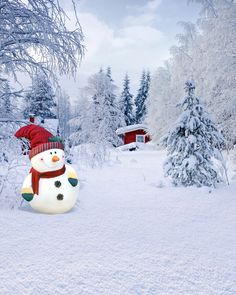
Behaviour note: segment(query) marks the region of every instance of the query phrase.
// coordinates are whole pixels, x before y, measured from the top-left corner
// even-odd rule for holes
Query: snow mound
[[[123,145],[117,148],[117,150],[122,151],[133,151],[142,150],[146,151],[151,150],[156,150],[156,146],[152,143],[149,142],[147,143],[134,142],[129,144]]]

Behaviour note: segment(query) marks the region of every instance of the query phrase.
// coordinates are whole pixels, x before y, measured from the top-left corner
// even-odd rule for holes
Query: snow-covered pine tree
[[[107,69],[106,74],[108,78],[109,78],[111,82],[114,82],[113,78],[112,80],[111,66],[108,66]]]
[[[24,117],[28,117],[30,113],[32,113],[37,116],[43,118],[43,119],[56,118],[56,109],[55,94],[53,89],[49,81],[46,76],[40,73],[35,76],[32,81],[32,85],[29,91],[26,96],[26,100],[27,106],[24,112]]]
[[[146,86],[147,90],[146,88],[147,95],[148,97],[151,82],[151,75],[149,69],[146,74]]]
[[[135,118],[134,119],[133,106],[133,96],[130,92],[130,80],[128,74],[126,74],[123,83],[123,90],[121,94],[120,103],[120,108],[124,117],[125,122],[127,126],[130,125],[134,124]]]
[[[144,122],[146,115],[146,101],[148,96],[150,84],[150,75],[149,70],[146,74],[146,71],[143,71],[142,76],[140,82],[140,86],[138,92],[138,93],[135,99],[136,113],[135,117],[136,123],[140,123]]]
[[[194,92],[195,90],[194,82],[190,80],[186,82],[185,86],[186,96],[180,104],[183,109],[183,112],[177,121],[175,125],[163,139],[162,142],[167,149],[168,153],[168,157],[164,164],[164,168],[165,176],[169,176],[172,178],[174,185],[192,186],[190,185],[203,186],[214,186],[223,180],[213,162],[213,158],[220,160],[222,160],[221,153],[220,151],[224,143],[224,139],[210,118],[204,107],[200,102],[199,98],[195,96]]]

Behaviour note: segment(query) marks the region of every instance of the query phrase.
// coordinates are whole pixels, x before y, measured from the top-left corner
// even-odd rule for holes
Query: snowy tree
[[[171,125],[174,121],[176,110],[172,97],[171,88],[171,77],[170,68],[167,62],[164,67],[159,67],[155,73],[152,79],[150,90],[147,102],[147,122],[152,139],[154,142],[159,143],[160,138],[165,134]]]
[[[111,67],[109,66],[107,69],[106,75],[108,78],[110,82],[110,91],[107,92],[106,99],[106,103],[109,105],[110,115],[112,117],[115,119],[112,125],[112,129],[115,131],[120,127],[124,125],[125,124],[122,112],[120,108],[119,101],[118,101],[116,93],[118,88],[114,83],[114,81],[112,77]],[[117,144],[120,144],[120,140],[119,139],[117,143],[115,139],[115,141],[112,145],[117,146]]]
[[[3,118],[12,118],[21,116],[22,111],[21,107],[22,101],[22,93],[23,92],[12,89],[8,80],[0,80],[0,117]]]
[[[11,121],[3,122],[0,119],[0,163],[1,167],[0,176],[0,207],[10,209],[18,208],[21,204],[22,200],[19,197],[19,193],[24,179],[24,175],[27,175],[29,168],[29,162],[22,155],[22,151],[18,141],[14,137],[14,133],[21,127],[20,125],[21,123]]]
[[[151,75],[149,69],[146,74],[146,86],[147,90],[146,88],[147,94],[148,96],[148,92],[150,87],[151,79]]]
[[[192,2],[198,2],[202,4],[202,11],[196,24],[185,22],[180,23],[183,29],[182,33],[177,35],[178,45],[171,48],[171,57],[168,61],[169,67],[168,66],[169,77],[168,90],[166,87],[166,94],[162,101],[168,100],[168,104],[165,103],[165,111],[161,113],[162,105],[159,105],[160,109],[153,104],[156,96],[159,104],[161,95],[159,94],[165,86],[156,83],[155,89],[152,89],[148,109],[148,119],[152,134],[158,141],[160,134],[160,129],[155,125],[154,118],[158,118],[157,123],[163,120],[165,127],[169,128],[173,121],[177,119],[179,112],[177,111],[171,112],[172,107],[177,103],[177,98],[183,96],[183,90],[182,86],[188,77],[196,81],[198,86],[197,91],[197,95],[204,98],[204,102],[217,125],[222,131],[227,142],[232,146],[236,141],[236,108],[235,93],[236,89],[235,70],[236,27],[235,25],[236,5],[235,1],[221,0],[192,0]],[[154,76],[156,81],[161,81],[163,75],[159,72],[158,76]],[[170,114],[168,120],[164,120],[167,113]]]
[[[199,26],[201,33],[199,36],[199,43],[204,54],[200,64],[203,64],[202,68],[202,72],[204,76],[202,79],[202,87],[204,90],[204,95],[206,98],[206,103],[216,122],[223,132],[225,137],[232,146],[236,141],[236,98],[235,94],[236,90],[236,84],[235,73],[236,69],[235,65],[236,45],[236,25],[235,21],[236,11],[236,2],[224,0],[205,1],[201,0],[203,9],[201,18],[199,20]]]
[[[72,161],[75,160],[79,161],[81,165],[89,166],[94,167],[103,165],[109,155],[106,142],[104,139],[104,133],[100,132],[104,129],[99,128],[99,119],[97,115],[95,107],[94,102],[91,98],[91,85],[87,87],[80,90],[79,99],[73,107],[74,111],[73,118],[69,122],[70,126],[71,134],[69,139],[72,147],[72,152],[78,159],[72,159]],[[75,150],[77,152],[73,152]]]
[[[109,148],[116,146],[120,144],[120,139],[116,133],[117,128],[123,124],[122,119],[121,112],[119,109],[114,92],[116,88],[110,77],[106,76],[108,75],[101,70],[89,78],[88,82],[88,86],[80,91],[80,98],[75,106],[76,112],[74,116],[70,121],[71,131],[70,140],[73,146],[77,149],[78,159],[79,161],[84,162],[93,167],[102,165],[109,155]]]
[[[10,88],[9,82],[8,81],[2,82],[4,81],[0,82],[0,116],[3,118],[7,118],[12,117],[13,113],[12,96],[13,96]]]
[[[58,90],[57,93],[57,99],[58,97],[57,106],[57,115],[59,122],[59,132],[61,137],[65,140],[66,140],[69,138],[70,132],[70,128],[69,121],[71,118],[71,109],[70,98],[68,94],[66,92]]]
[[[91,94],[92,98],[92,106],[93,120],[94,130],[96,134],[94,137],[98,136],[104,142],[111,146],[117,146],[120,144],[120,140],[115,131],[122,125],[122,115],[117,102],[115,94],[116,87],[112,81],[107,75],[101,71],[97,74],[96,74],[89,79],[89,84],[88,88]]]
[[[130,80],[128,74],[126,74],[123,83],[123,90],[121,94],[120,103],[120,108],[124,117],[125,122],[127,126],[130,125],[134,124],[134,120],[133,101],[133,96],[130,92]]]
[[[140,82],[140,86],[138,92],[138,93],[135,99],[136,113],[135,117],[136,123],[140,123],[144,122],[146,115],[146,101],[148,96],[150,84],[150,73],[148,72],[143,71],[142,76]]]
[[[39,68],[44,72],[49,72],[53,76],[56,70],[61,74],[67,74],[76,70],[79,60],[83,54],[83,35],[78,21],[75,29],[70,31],[66,28],[66,15],[59,2],[54,0],[2,0],[0,4],[0,62],[1,66],[0,73],[0,79],[4,75],[12,75],[17,80],[17,73],[21,72],[28,73],[31,77]],[[73,5],[76,3],[72,1]]]
[[[111,66],[108,66],[107,69],[106,74],[108,78],[109,78],[111,82],[115,82],[114,81],[112,78]]]
[[[78,97],[77,101],[73,104],[71,118],[69,122],[71,134],[70,135],[70,141],[73,146],[78,146],[76,145],[87,143],[91,141],[91,139],[93,131],[93,124],[91,110],[91,101],[88,92],[87,88],[82,88],[84,89],[80,89],[79,97]]]
[[[183,32],[176,36],[178,43],[178,45],[170,47],[170,52],[172,57],[169,63],[172,76],[171,79],[171,85],[170,85],[172,93],[174,93],[173,99],[173,103],[177,103],[176,98],[183,96],[183,89],[182,85],[183,85],[188,77],[197,81],[196,78],[200,74],[198,69],[199,65],[196,66],[194,60],[199,52],[199,48],[197,39],[197,35],[196,26],[189,22],[180,22],[179,25],[181,25]]]
[[[147,121],[153,140],[159,143],[160,138],[165,134],[170,127],[176,120],[181,112],[175,107],[178,102],[178,97],[181,97],[184,93],[182,86],[186,80],[187,77],[198,81],[200,85],[198,89],[198,92],[203,93],[199,89],[202,89],[200,81],[202,76],[202,68],[200,68],[202,55],[197,42],[197,37],[196,26],[189,22],[182,22],[179,24],[183,27],[183,32],[177,35],[178,45],[171,47],[170,52],[172,56],[167,62],[166,60],[164,67],[159,67],[156,72],[152,80],[147,105]]]
[[[26,108],[24,112],[25,117],[27,118],[31,113],[43,119],[56,118],[56,109],[55,94],[53,89],[49,81],[46,76],[40,73],[41,74],[38,74],[33,78],[32,85],[26,96],[27,107]]]
[[[163,139],[163,143],[168,152],[168,157],[164,164],[165,176],[169,176],[172,178],[174,185],[192,186],[190,185],[205,186],[215,186],[217,183],[222,181],[222,178],[213,162],[213,158],[223,161],[220,151],[224,143],[224,139],[209,116],[204,107],[200,102],[199,98],[194,95],[195,87],[193,81],[187,81],[185,86],[186,96],[180,104],[183,109],[183,112],[172,129],[169,132]]]

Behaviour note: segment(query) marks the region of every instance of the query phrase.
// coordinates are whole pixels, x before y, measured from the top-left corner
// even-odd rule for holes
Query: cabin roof
[[[133,124],[135,125],[131,125],[123,127],[122,127],[116,130],[117,135],[119,135],[127,133],[138,130],[143,130],[147,132],[148,132],[148,127],[144,124]]]

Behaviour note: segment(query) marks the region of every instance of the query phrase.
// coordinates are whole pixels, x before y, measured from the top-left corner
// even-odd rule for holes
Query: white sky
[[[86,83],[88,76],[98,71],[102,67],[106,68],[109,64],[112,68],[112,74],[116,84],[121,87],[123,78],[126,72],[130,75],[132,91],[135,93],[139,84],[139,80],[143,69],[150,69],[152,73],[169,56],[169,48],[176,42],[175,35],[181,31],[181,27],[176,24],[180,21],[190,21],[195,22],[200,9],[199,5],[192,3],[188,5],[187,0],[152,0],[148,1],[140,0],[80,0],[78,4],[78,15],[85,37],[86,54],[78,71],[78,75],[76,82],[64,76],[61,80],[61,85],[73,100],[78,96],[78,88],[83,87]],[[73,22],[73,15],[68,0],[64,0],[65,9]]]

